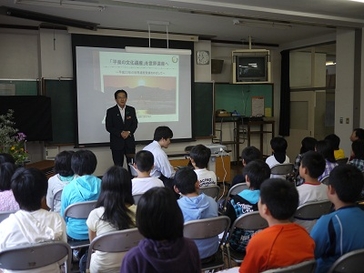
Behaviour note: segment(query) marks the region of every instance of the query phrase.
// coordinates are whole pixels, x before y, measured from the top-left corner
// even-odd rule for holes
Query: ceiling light
[[[292,25],[288,23],[277,22],[271,21],[254,20],[248,19],[233,19],[233,25],[242,26],[258,27],[265,28],[285,29],[291,29],[292,27]]]
[[[332,61],[327,61],[326,64],[326,66],[331,66],[336,65],[336,62]]]
[[[125,51],[129,53],[137,53],[156,54],[162,54],[181,55],[191,55],[191,50],[180,49],[168,48],[161,48],[143,47],[139,47],[125,46]]]
[[[89,11],[101,11],[105,10],[106,6],[100,5],[89,4],[86,2],[81,3],[73,1],[63,0],[15,0],[15,4],[38,5],[37,6],[53,7],[62,8],[75,9]]]

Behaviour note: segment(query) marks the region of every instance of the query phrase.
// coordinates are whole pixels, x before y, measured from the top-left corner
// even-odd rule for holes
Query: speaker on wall
[[[218,74],[222,73],[223,66],[224,62],[224,60],[216,59],[211,59],[211,73],[214,74]]]

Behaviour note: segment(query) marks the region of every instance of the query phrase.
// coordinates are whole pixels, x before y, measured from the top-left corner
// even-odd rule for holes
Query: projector
[[[204,145],[211,150],[211,154],[216,154],[220,153],[221,149],[222,150],[226,151],[227,147],[225,145],[217,144],[212,144],[208,145]]]

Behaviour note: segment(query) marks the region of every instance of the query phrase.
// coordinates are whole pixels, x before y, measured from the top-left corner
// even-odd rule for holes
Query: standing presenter
[[[115,165],[123,166],[124,160],[124,156],[130,154],[135,154],[135,143],[134,132],[136,131],[138,123],[135,108],[130,106],[126,105],[128,95],[125,90],[117,90],[114,94],[116,105],[108,109],[106,115],[106,129],[110,134],[110,148],[112,152],[113,161]],[[127,162],[129,163],[131,159],[130,157],[127,157]]]

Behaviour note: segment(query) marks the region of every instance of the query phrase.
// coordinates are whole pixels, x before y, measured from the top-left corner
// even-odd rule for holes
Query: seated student
[[[271,139],[270,143],[272,151],[273,154],[266,159],[266,162],[269,166],[271,168],[276,165],[290,163],[290,159],[289,158],[286,154],[286,150],[288,145],[286,140],[282,137],[275,137]],[[271,178],[281,178],[286,179],[286,175],[272,175],[271,173]]]
[[[315,151],[315,149],[317,141],[315,138],[311,137],[306,137],[302,139],[301,144],[300,152],[296,157],[294,165],[294,172],[293,177],[296,184],[296,186],[298,186],[304,183],[304,182],[303,178],[299,175],[299,166],[300,168],[302,158],[304,154],[305,153],[309,151]]]
[[[360,128],[355,128],[352,133],[350,137],[350,139],[353,143],[356,140],[361,139],[359,140],[364,140],[364,129]]]
[[[61,215],[64,215],[64,211],[68,206],[79,202],[97,200],[100,193],[101,181],[97,176],[92,175],[96,168],[97,162],[95,154],[88,150],[79,150],[72,155],[71,162],[72,169],[78,177],[73,180],[63,188],[61,199]],[[66,218],[67,234],[72,240],[88,240],[88,231],[86,223],[86,219],[80,219]]]
[[[329,214],[324,215],[317,221],[310,234],[314,240],[316,245],[315,250],[315,257],[317,262],[316,273],[326,273],[333,263],[342,255],[353,250],[364,248],[364,238],[362,228],[364,225],[364,211],[359,208],[356,204],[364,184],[363,174],[355,167],[350,165],[345,164],[334,168],[330,174],[327,194],[329,199],[334,205],[335,211]]]
[[[56,193],[64,188],[70,181],[74,179],[75,175],[71,167],[71,158],[74,151],[62,151],[55,157],[54,166],[54,171],[55,175],[54,175],[48,179],[48,189],[46,199],[46,203],[49,208],[51,208],[54,202],[54,212],[60,212],[61,204],[60,200],[53,200]]]
[[[143,148],[143,150],[149,151],[153,154],[154,158],[154,167],[150,174],[152,177],[156,177],[162,180],[164,184],[172,189],[173,187],[173,179],[175,172],[174,168],[171,165],[166,154],[162,148],[168,148],[171,142],[171,138],[173,137],[173,132],[169,127],[165,126],[160,126],[155,129],[154,135],[153,142]]]
[[[345,158],[344,150],[340,148],[339,149],[340,142],[340,138],[335,134],[330,134],[325,137],[325,140],[328,140],[331,144],[334,149],[334,156],[336,160],[340,159]]]
[[[48,183],[45,175],[40,170],[32,168],[27,169],[19,168],[12,177],[11,187],[16,200],[19,204],[20,210],[11,215],[0,223],[0,251],[12,247],[50,241],[62,241],[67,242],[65,222],[59,213],[50,212],[41,208],[42,200],[46,197]],[[26,270],[20,272],[60,272],[60,263],[56,263],[34,270]],[[13,272],[7,270],[6,272]]]
[[[327,200],[327,185],[323,184],[318,181],[318,177],[321,175],[325,168],[325,160],[321,154],[313,151],[309,151],[304,154],[301,163],[299,170],[300,176],[304,179],[305,183],[297,187],[297,190],[299,194],[299,206],[309,202]],[[304,221],[298,219],[294,221],[307,229],[308,233],[311,230],[316,221]]]
[[[321,154],[322,154],[325,159],[326,164],[325,165],[325,169],[323,173],[317,178],[320,182],[324,177],[329,175],[332,170],[338,165],[334,156],[334,150],[329,141],[327,140],[321,140],[317,142],[315,150]]]
[[[102,179],[100,196],[99,197],[95,209],[91,211],[86,222],[89,232],[89,236],[90,242],[97,236],[114,231],[119,230],[127,229],[135,227],[135,219],[136,207],[131,192],[132,187],[129,172],[125,169],[119,166],[113,166],[105,173]],[[91,273],[104,272],[119,272],[121,262],[126,252],[120,253],[108,253],[100,251],[96,251],[91,255],[90,270]]]
[[[183,237],[183,215],[171,190],[167,188],[156,187],[149,190],[143,194],[138,203],[136,214],[136,223],[139,231],[146,238],[139,242],[139,245],[133,248],[126,253],[121,266],[120,273],[133,273],[137,272],[158,273],[163,272],[186,273],[201,273],[201,267],[199,254],[195,243],[191,240]]]
[[[199,195],[198,191],[199,187],[199,182],[196,174],[192,169],[185,167],[178,170],[176,173],[174,181],[174,189],[182,197],[177,202],[182,211],[185,222],[193,220],[215,217],[218,217],[218,209],[216,201],[212,197],[208,196],[203,193]],[[215,237],[206,239],[196,240],[195,241],[200,254],[200,258],[205,262],[209,261],[213,258],[211,256],[217,252],[219,241],[218,235]]]
[[[269,227],[254,235],[251,239],[246,249],[246,255],[239,269],[239,273],[256,273],[271,269],[297,264],[307,260],[314,260],[314,253],[315,243],[304,228],[290,221],[297,208],[299,200],[299,196],[294,184],[285,180],[279,178],[277,179],[269,179],[263,182],[260,188],[260,199],[258,203],[259,212],[262,217],[267,220]]]
[[[210,159],[211,154],[211,150],[205,146],[201,144],[194,146],[191,150],[189,155],[191,163],[197,175],[199,183],[199,187],[206,187],[210,186],[217,185],[217,179],[216,174],[212,171],[207,170],[208,163]]]
[[[242,162],[243,167],[244,167],[250,162],[254,160],[261,160],[263,159],[262,152],[254,146],[249,146],[245,148],[244,148],[241,154]],[[244,183],[245,181],[245,175],[243,174],[237,174],[233,179],[231,185],[231,187],[239,183]]]
[[[244,168],[243,172],[245,176],[245,180],[249,188],[242,191],[236,195],[232,197],[230,201],[228,201],[227,206],[226,214],[231,220],[231,224],[240,216],[246,213],[258,210],[258,203],[260,195],[260,186],[265,180],[269,178],[271,172],[269,167],[264,161],[260,160],[254,160],[247,164]],[[235,250],[239,252],[245,252],[245,249],[249,241],[252,236],[258,230],[243,230],[237,228],[234,232],[229,243],[231,247]]]
[[[138,174],[138,176],[132,179],[132,195],[141,194],[153,187],[164,187],[163,182],[159,178],[150,176],[150,173],[153,168],[154,164],[154,158],[151,152],[145,150],[141,150],[136,154],[134,166]]]
[[[364,172],[364,140],[357,140],[353,142],[352,141],[351,150],[351,160],[347,163],[356,167],[362,172]]]
[[[16,170],[16,168],[15,164],[9,162],[5,162],[5,163],[0,164],[0,211],[15,211],[19,210],[19,205],[15,199],[14,195],[11,189],[11,179]]]

